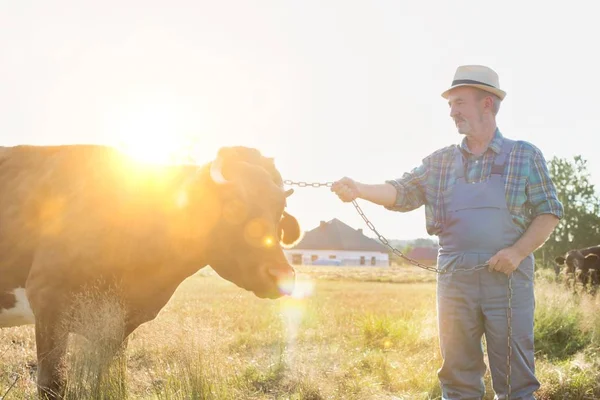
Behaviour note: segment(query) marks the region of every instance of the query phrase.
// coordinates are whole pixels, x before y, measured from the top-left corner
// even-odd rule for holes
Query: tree
[[[571,249],[585,247],[600,244],[600,206],[598,197],[594,186],[590,181],[587,169],[587,161],[580,156],[575,156],[572,162],[566,159],[554,157],[548,162],[549,172],[556,186],[558,197],[564,208],[564,216],[547,242],[536,253],[536,257],[542,261],[543,265],[548,266],[553,259]]]
[[[437,248],[438,246],[438,242],[432,239],[428,238],[418,238],[412,241],[412,246],[415,247],[430,247]]]

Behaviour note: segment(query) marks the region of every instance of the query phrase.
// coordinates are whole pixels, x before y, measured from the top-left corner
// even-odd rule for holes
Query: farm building
[[[432,266],[437,264],[438,248],[434,247],[416,247],[411,249],[406,256],[423,264],[426,265]]]
[[[362,229],[354,229],[337,219],[333,219],[327,222],[321,221],[319,226],[305,233],[303,239],[292,248],[285,249],[286,256],[292,265],[319,265],[390,266],[388,249],[378,241],[364,235]]]

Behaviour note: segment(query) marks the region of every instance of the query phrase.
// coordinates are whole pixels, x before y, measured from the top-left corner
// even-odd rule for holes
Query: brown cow
[[[579,281],[585,289],[589,280],[593,288],[600,283],[598,273],[600,270],[600,246],[599,245],[578,249],[569,250],[564,256],[555,257],[555,261],[557,265],[565,265],[564,270],[567,281],[572,279],[574,284]]]
[[[222,277],[262,298],[276,298],[291,292],[296,275],[284,256],[282,245],[291,245],[301,236],[297,220],[285,211],[286,199],[294,190],[285,191],[281,177],[272,159],[264,157],[255,149],[240,147],[221,148],[215,161],[202,166],[149,166],[137,163],[110,147],[88,145],[65,146],[21,146],[0,149],[0,327],[35,324],[38,365],[38,386],[40,395],[59,399],[65,381],[60,372],[69,331],[68,312],[75,298],[92,286],[104,293],[115,293],[123,309],[125,324],[123,340],[142,323],[152,320],[169,300],[181,282],[208,264]]]

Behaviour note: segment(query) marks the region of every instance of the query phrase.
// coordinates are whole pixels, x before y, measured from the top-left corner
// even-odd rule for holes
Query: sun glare
[[[129,143],[125,143],[120,146],[122,151],[137,161],[154,164],[168,164],[173,162],[177,158],[177,154],[172,144],[167,140],[150,142],[149,140],[140,138],[141,139],[131,139]]]
[[[115,139],[116,147],[135,160],[143,163],[158,164],[174,164],[188,161],[191,153],[191,139],[184,135],[185,123],[183,116],[179,113],[174,105],[165,101],[157,101],[152,104],[145,102],[120,111],[110,122],[110,128],[112,133],[117,135]]]
[[[280,315],[283,323],[286,329],[287,343],[287,350],[286,355],[293,369],[296,355],[296,350],[297,338],[300,326],[304,318],[307,306],[307,299],[313,295],[315,288],[314,282],[307,276],[299,274],[296,279],[293,291],[290,296],[283,297],[280,301]]]

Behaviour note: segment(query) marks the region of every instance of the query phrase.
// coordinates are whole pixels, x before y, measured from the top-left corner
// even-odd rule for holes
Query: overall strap
[[[515,141],[505,138],[504,137],[502,148],[500,154],[497,155],[493,164],[491,174],[494,175],[503,175],[508,158],[509,153],[511,152],[514,146]]]
[[[463,155],[458,145],[455,148],[455,155],[453,164],[453,168],[455,172],[456,176],[458,180],[466,178],[465,177],[465,175],[463,159]]]

